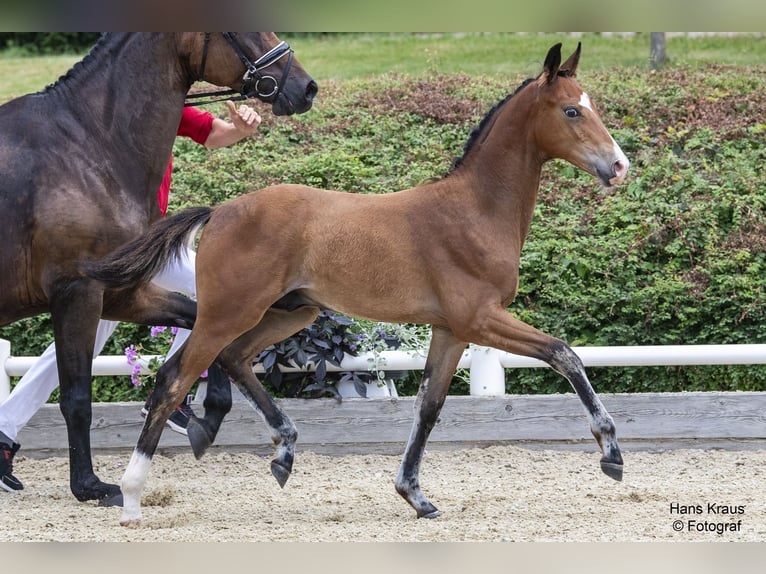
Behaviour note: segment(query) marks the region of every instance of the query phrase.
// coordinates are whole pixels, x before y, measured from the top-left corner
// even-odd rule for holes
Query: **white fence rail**
[[[573,347],[574,351],[579,355],[586,367],[625,366],[733,365],[752,364],[766,364],[766,344],[746,344],[738,345],[621,346],[617,347]],[[548,367],[544,362],[484,347],[471,346],[465,351],[458,368],[470,368],[470,394],[476,396],[500,396],[505,394],[504,368],[531,368]],[[329,365],[329,370],[339,371],[388,370],[424,370],[426,351],[418,351],[385,351],[375,356],[370,354],[344,358],[340,368]],[[10,394],[10,378],[23,376],[38,357],[12,357],[10,342],[0,339],[0,403]],[[131,375],[132,368],[123,356],[99,356],[93,360],[93,376],[116,375]],[[140,361],[145,373],[152,356],[142,357]],[[256,366],[256,372],[263,370]]]

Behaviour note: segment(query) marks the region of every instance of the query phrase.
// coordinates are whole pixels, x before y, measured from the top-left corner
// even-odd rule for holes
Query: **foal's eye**
[[[565,109],[565,113],[568,118],[575,118],[581,115],[578,109],[574,107],[569,107]]]

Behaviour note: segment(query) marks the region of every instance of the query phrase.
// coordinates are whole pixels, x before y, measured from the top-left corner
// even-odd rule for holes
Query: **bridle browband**
[[[187,102],[184,106],[203,105],[226,100],[232,100],[237,101],[255,97],[270,103],[276,100],[284,87],[292,64],[294,52],[284,40],[255,61],[251,61],[236,38],[236,33],[228,32],[222,32],[223,35],[246,68],[239,92],[233,89],[187,95],[187,100],[223,96],[228,96],[239,93],[237,97],[227,97],[199,102]],[[262,74],[261,71],[277,62],[286,55],[289,57],[279,81],[274,76]],[[204,41],[198,81],[203,81],[209,43],[210,33],[206,31]]]

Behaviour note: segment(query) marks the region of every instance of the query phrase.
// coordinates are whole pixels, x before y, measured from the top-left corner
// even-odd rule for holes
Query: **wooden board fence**
[[[742,449],[766,448],[766,392],[695,393],[674,393],[604,394],[601,398],[615,420],[623,449],[714,448]],[[597,452],[597,447],[591,435],[583,408],[574,394],[556,395],[508,395],[500,397],[449,396],[429,442],[429,449],[447,449],[498,444],[515,444],[531,448],[572,449]],[[413,416],[414,397],[373,399],[346,399],[340,404],[332,399],[281,399],[280,404],[296,423],[299,433],[298,449],[328,454],[401,453],[408,438]],[[132,451],[143,423],[139,413],[142,403],[95,403],[91,435],[94,452]],[[264,424],[247,402],[235,401],[232,411],[227,417],[213,449],[252,452],[269,456],[274,450]],[[57,404],[47,404],[36,414],[18,436],[24,455],[34,457],[63,456],[67,449],[66,426]],[[166,429],[159,444],[163,453],[182,452],[189,448],[185,437]],[[194,407],[201,413],[202,405]]]

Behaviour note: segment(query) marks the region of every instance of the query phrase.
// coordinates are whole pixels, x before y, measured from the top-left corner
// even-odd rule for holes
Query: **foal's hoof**
[[[290,469],[288,469],[276,461],[271,461],[271,471],[281,488],[283,488],[287,481],[291,473]]]
[[[602,471],[608,476],[613,479],[617,481],[621,481],[623,476],[623,465],[615,463],[607,462],[602,460],[600,463]]]
[[[207,449],[211,446],[213,439],[208,431],[199,419],[195,418],[190,418],[187,425],[187,435],[193,452],[196,459],[199,460],[206,453]]]
[[[418,515],[418,518],[433,519],[437,518],[441,516],[441,512],[437,509],[422,515]]]

